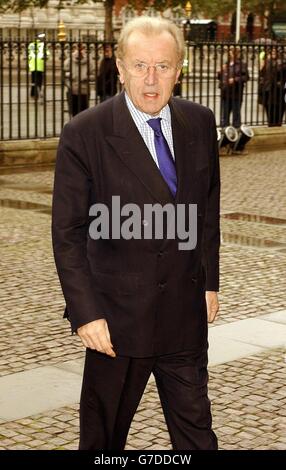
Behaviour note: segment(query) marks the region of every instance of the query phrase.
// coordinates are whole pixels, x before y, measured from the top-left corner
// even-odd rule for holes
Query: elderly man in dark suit
[[[55,175],[53,210],[53,242],[56,264],[66,303],[65,315],[86,348],[86,356],[80,406],[80,450],[124,450],[130,425],[151,373],[154,374],[173,448],[177,450],[217,449],[217,440],[212,428],[210,405],[207,393],[207,323],[214,320],[218,311],[219,217],[219,165],[215,119],[210,109],[170,96],[179,76],[184,56],[184,43],[181,33],[174,24],[162,19],[140,17],[128,23],[119,37],[117,65],[124,92],[78,115],[65,126],[59,144]],[[189,208],[196,208],[194,243],[182,249],[179,233],[171,237],[174,218],[163,217],[161,235],[156,233],[126,236],[123,226],[131,206],[141,211],[147,207],[187,208],[184,223],[195,222]],[[152,217],[146,217],[144,212],[138,223],[138,210],[135,222],[145,229],[150,228]],[[91,217],[98,215],[99,207],[107,209],[100,221]],[[121,232],[117,226],[110,231],[110,223],[121,222]],[[119,199],[124,211],[117,204]]]

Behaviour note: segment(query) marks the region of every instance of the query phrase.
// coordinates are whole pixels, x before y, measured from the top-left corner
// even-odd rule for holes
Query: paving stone
[[[14,442],[13,438],[5,438],[7,439],[2,439],[0,440],[0,444],[3,449],[9,449],[11,445],[14,445],[15,444],[15,440]]]
[[[1,429],[0,436],[0,440],[4,439],[3,438],[3,436],[9,438],[9,437],[13,437],[17,435],[17,432],[14,431],[9,429],[5,429],[3,426]]]

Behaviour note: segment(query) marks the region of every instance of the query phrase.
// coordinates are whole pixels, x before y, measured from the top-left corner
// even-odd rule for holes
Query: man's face
[[[128,39],[125,55],[122,61],[118,59],[117,64],[119,71],[121,83],[124,83],[125,89],[133,103],[139,110],[151,115],[157,115],[168,102],[175,84],[180,73],[180,68],[178,68],[178,59],[176,43],[170,33],[166,32],[148,36],[140,32],[132,32]],[[138,77],[134,71],[136,67],[140,67],[140,63],[149,66],[147,73],[143,76]],[[166,66],[169,68],[166,76],[158,72],[154,67],[155,65]]]
[[[277,57],[277,51],[274,47],[271,52],[271,55],[272,59],[276,59]]]
[[[105,46],[104,51],[104,57],[107,58],[111,58],[112,56],[112,47],[110,46]]]

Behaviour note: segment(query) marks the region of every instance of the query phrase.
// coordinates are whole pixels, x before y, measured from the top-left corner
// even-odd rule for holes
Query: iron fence
[[[79,36],[61,42],[54,37],[44,37],[41,41],[41,62],[37,63],[40,46],[35,38],[0,38],[0,136],[2,140],[55,137],[59,135],[64,125],[72,116],[71,102],[73,69],[72,60],[73,55],[83,50],[86,58],[85,71],[80,65],[77,69],[75,80],[78,84],[78,92],[81,96],[85,94],[88,98],[87,106],[97,105],[102,98],[98,91],[98,79],[101,61],[104,55],[105,43],[89,35]],[[284,87],[286,79],[286,44],[267,44],[195,43],[187,42],[186,47],[186,54],[179,85],[175,85],[174,94],[209,107],[214,111],[218,126],[226,126],[225,116],[230,111],[227,106],[233,107],[233,86],[231,92],[224,93],[224,80],[229,80],[232,63],[226,64],[231,52],[235,50],[240,56],[240,63],[244,64],[238,73],[244,74],[243,67],[248,69],[244,80],[237,79],[239,83],[236,88],[238,93],[241,123],[251,126],[268,125],[280,125],[285,122],[284,111],[285,107],[284,94]],[[268,78],[270,88],[262,85],[263,70],[268,60]],[[280,122],[271,122],[269,115],[272,111]],[[31,53],[34,49],[34,74],[31,65]],[[114,92],[120,92],[120,85],[118,80]],[[116,44],[111,44],[112,50],[116,57]],[[238,111],[232,108],[231,119]],[[272,91],[274,79],[276,88]],[[81,110],[80,99],[78,105]]]

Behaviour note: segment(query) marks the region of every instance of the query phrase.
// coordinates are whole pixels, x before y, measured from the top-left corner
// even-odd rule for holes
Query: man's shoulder
[[[185,115],[189,116],[193,118],[195,117],[210,118],[210,116],[214,114],[213,113],[211,109],[198,103],[185,99],[176,97],[173,97],[171,103]]]

